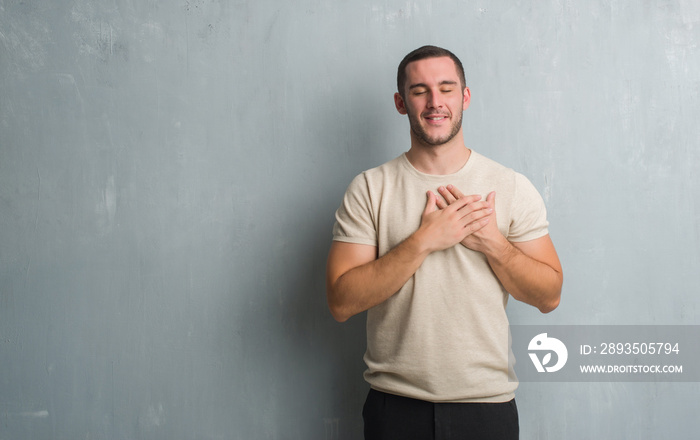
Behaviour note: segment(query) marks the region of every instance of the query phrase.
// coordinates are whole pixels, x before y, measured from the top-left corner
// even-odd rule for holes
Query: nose
[[[428,104],[427,102],[427,104],[429,108],[439,108],[443,105],[442,104],[440,93],[433,91],[429,94]]]

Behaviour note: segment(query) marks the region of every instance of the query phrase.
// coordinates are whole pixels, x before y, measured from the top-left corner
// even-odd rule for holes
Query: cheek
[[[404,107],[409,114],[414,113],[414,108],[415,108],[412,102],[407,100],[407,101],[404,102]]]
[[[414,107],[414,106],[408,103],[407,102],[405,108],[408,116],[412,119],[417,119],[417,117],[419,114],[419,113]]]

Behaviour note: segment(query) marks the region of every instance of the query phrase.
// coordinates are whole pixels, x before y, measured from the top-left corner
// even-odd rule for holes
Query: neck
[[[440,145],[427,145],[412,136],[411,148],[406,154],[407,160],[419,171],[427,174],[438,175],[445,175],[452,174],[460,170],[466,163],[470,157],[471,151],[464,144],[464,140],[461,132],[447,143]]]

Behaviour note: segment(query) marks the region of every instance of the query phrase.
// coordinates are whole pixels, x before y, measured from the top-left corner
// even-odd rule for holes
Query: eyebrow
[[[439,86],[446,85],[457,85],[457,81],[446,80],[444,80],[439,83]],[[423,83],[416,83],[418,84],[413,84],[409,86],[409,90],[411,90],[415,88],[423,87],[428,88],[427,84]]]

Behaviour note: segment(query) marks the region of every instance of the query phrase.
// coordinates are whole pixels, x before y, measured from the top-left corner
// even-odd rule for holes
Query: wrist
[[[517,250],[502,234],[498,234],[485,248],[482,252],[486,255],[488,259],[499,264],[505,264],[513,258]]]
[[[410,247],[413,253],[418,254],[416,255],[426,256],[434,251],[430,245],[431,242],[426,235],[426,231],[421,227],[415,232],[410,236],[406,239],[406,245]]]

